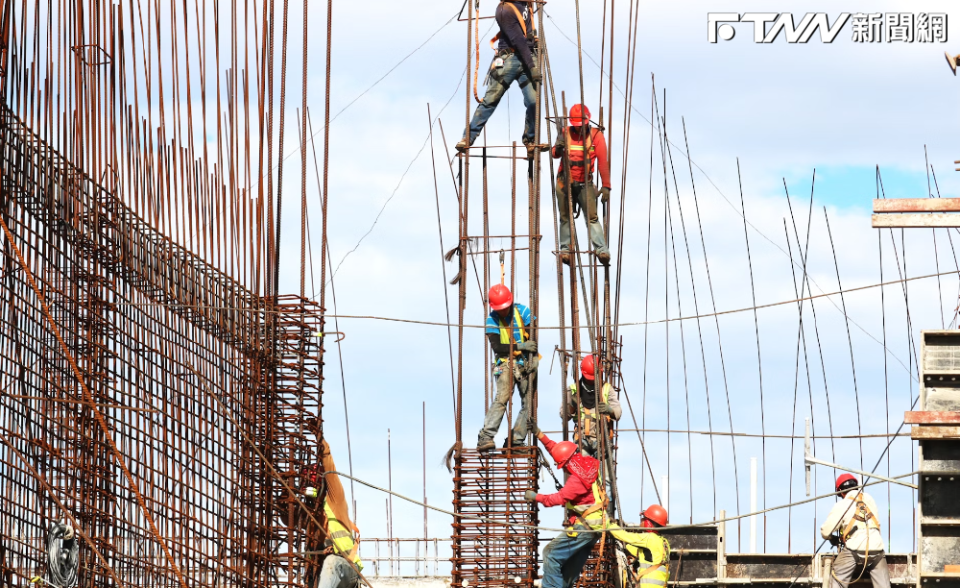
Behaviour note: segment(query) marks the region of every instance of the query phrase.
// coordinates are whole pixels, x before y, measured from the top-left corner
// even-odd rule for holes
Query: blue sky
[[[679,291],[671,253],[664,262],[662,155],[655,145],[652,179],[650,171],[650,73],[655,74],[660,112],[666,87],[668,123],[687,229],[693,231],[692,190],[683,151],[681,116],[686,124],[717,310],[749,307],[752,303],[736,168],[739,157],[758,304],[794,298],[783,220],[789,217],[782,181],[789,187],[804,242],[811,174],[817,169],[809,267],[815,293],[837,291],[837,276],[824,219],[827,208],[844,288],[879,282],[878,236],[868,223],[878,164],[889,198],[926,195],[925,144],[943,196],[956,195],[957,121],[949,109],[959,89],[942,56],[955,44],[865,46],[852,43],[846,31],[833,43],[754,45],[746,28],[732,42],[707,43],[706,12],[725,10],[794,12],[816,11],[950,11],[949,2],[837,2],[817,7],[799,2],[744,2],[734,6],[689,1],[642,6],[627,185],[621,184],[623,97],[615,94],[613,138],[615,202],[626,194],[625,279],[621,302],[622,322],[694,314],[688,266],[692,267],[700,312],[710,307],[704,260],[696,231],[689,234],[693,251],[688,264],[677,226]],[[885,385],[879,289],[846,295],[861,414],[858,422],[847,334],[839,297],[818,300],[816,333],[809,304],[803,310],[811,382],[808,387],[803,353],[797,373],[798,306],[782,306],[758,312],[764,386],[764,412],[759,411],[759,374],[752,312],[727,315],[719,320],[724,357],[721,367],[714,319],[701,321],[706,359],[700,357],[697,321],[683,321],[683,350],[679,323],[671,323],[669,375],[664,325],[648,327],[644,386],[644,326],[624,327],[624,376],[638,422],[665,429],[668,396],[671,428],[689,428],[728,430],[727,390],[735,432],[761,432],[803,435],[803,419],[813,414],[815,430],[822,435],[831,419],[835,435],[882,433],[899,425],[912,393],[902,288],[885,288],[888,378]],[[464,117],[465,24],[452,23],[341,116],[331,128],[333,142],[330,235],[334,265],[354,246],[392,195],[374,229],[344,263],[335,280],[339,313],[445,321],[445,312],[429,147],[414,160],[428,133],[426,103],[440,116],[449,146],[460,136]],[[439,462],[454,438],[446,330],[438,327],[344,319],[343,357],[355,474],[374,483],[387,485],[387,428],[393,432],[393,489],[415,497],[422,494],[421,403],[426,401],[427,491],[431,504],[449,507],[453,482]],[[802,441],[736,439],[736,480],[729,437],[710,438],[650,434],[646,437],[657,480],[669,470],[673,521],[709,520],[717,509],[748,511],[749,457],[766,457],[766,506],[786,503],[803,496]],[[449,2],[424,2],[411,20],[408,5],[377,2],[336,6],[337,23],[363,23],[357,36],[344,24],[335,40],[333,112],[345,105],[448,20],[459,7]],[[550,3],[546,30],[557,89],[578,95],[576,50],[559,32],[575,38],[574,10],[571,3]],[[948,324],[956,295],[957,277],[912,282],[909,291],[914,330],[941,327],[939,305]],[[793,510],[790,534],[785,511],[768,517],[766,549],[812,549],[815,519],[824,517],[829,501]],[[479,330],[466,330],[463,440],[472,444],[482,418],[483,363]],[[620,487],[628,520],[653,497],[648,474],[642,480],[637,435],[621,434]],[[953,269],[946,233],[938,235],[939,260],[932,260],[930,233],[906,235],[909,276]],[[347,466],[339,367],[326,371],[325,429],[340,463]],[[910,491],[883,487],[875,492],[881,504],[891,504],[893,551],[912,550]],[[438,125],[435,132],[444,250],[456,242],[456,204]],[[490,144],[518,140],[522,119],[520,92],[512,88],[487,127]],[[365,537],[385,536],[385,496],[358,488],[359,523]],[[546,358],[541,373],[541,428],[557,429],[559,374]],[[585,51],[599,57],[601,3],[580,3]],[[817,456],[858,467],[862,458],[858,441],[817,442]],[[394,499],[395,536],[422,534],[422,508]],[[542,325],[557,325],[556,279],[549,264],[541,273]],[[503,162],[490,164],[491,201],[496,208],[508,203],[509,169]],[[647,199],[652,182],[651,311],[645,313]],[[891,450],[891,474],[911,472],[912,444],[900,439]],[[623,89],[627,15],[619,13],[615,81]],[[313,53],[310,95],[315,117],[322,102],[320,57]],[[484,312],[471,274],[466,322],[479,325]],[[587,103],[596,104],[599,69],[584,58]],[[885,280],[898,275],[891,238],[883,234]],[[873,467],[885,442],[871,437],[863,443],[863,464]],[[429,536],[449,537],[449,517],[431,512]],[[544,203],[545,250],[553,250],[551,209]],[[830,491],[832,471],[817,471],[816,492]],[[491,233],[508,233],[509,217],[501,213],[492,222]],[[674,224],[679,220],[672,176],[668,186]],[[558,344],[555,331],[543,331],[541,349]],[[558,524],[560,511],[542,513],[544,523]],[[707,418],[703,367],[705,363],[711,414]],[[489,62],[489,49],[481,43],[481,66]],[[628,412],[620,426],[633,427]],[[300,177],[296,163],[287,172]]]

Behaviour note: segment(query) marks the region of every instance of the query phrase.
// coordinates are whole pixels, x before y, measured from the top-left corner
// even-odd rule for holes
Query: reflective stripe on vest
[[[639,557],[641,551],[634,547],[636,552],[635,556],[637,559],[636,564],[639,569],[638,573],[634,575],[635,582],[640,585],[657,586],[661,587],[666,586],[669,579],[669,557],[670,549],[669,544],[665,538],[658,536],[663,543],[663,558],[659,563],[645,562]],[[629,548],[627,552],[632,554]]]
[[[594,172],[594,161],[596,158],[596,151],[592,139],[592,129],[588,141],[590,149],[586,150],[582,140],[578,145],[570,135],[569,158],[571,167],[586,167],[586,160],[589,160],[588,174]]]
[[[577,505],[567,502],[565,506],[567,509],[577,513],[594,529],[603,527],[606,519],[606,512],[604,506],[605,496],[597,480],[595,480],[591,486],[594,502],[591,504],[581,505]]]
[[[327,523],[327,537],[333,544],[338,554],[349,560],[356,565],[358,569],[362,569],[361,560],[356,550],[356,546],[353,533],[348,529],[338,520],[329,504],[325,500],[324,505],[324,513]]]
[[[512,326],[505,326],[499,316],[497,314],[497,321],[499,326],[500,338],[500,343],[507,345],[511,344]],[[517,343],[521,343],[527,340],[527,336],[520,313],[515,304],[514,306],[514,319],[516,326],[519,330],[520,334],[520,341]]]

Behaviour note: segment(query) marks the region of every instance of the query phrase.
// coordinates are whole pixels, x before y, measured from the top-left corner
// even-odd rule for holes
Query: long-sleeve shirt
[[[568,503],[575,505],[591,505],[595,503],[591,487],[585,483],[579,476],[575,475],[569,476],[562,489],[558,492],[550,494],[537,494],[536,501],[547,507],[562,505]],[[549,453],[557,443],[548,438],[547,436],[542,434],[540,438]],[[571,517],[571,522],[575,521],[575,517]]]
[[[606,401],[612,412],[611,416],[615,421],[619,421],[622,415],[622,407],[619,401],[618,395],[618,391],[607,382],[603,388],[608,396]],[[577,420],[577,407],[576,403],[569,392],[566,396],[567,405],[567,419]],[[586,401],[586,394],[581,400],[585,409],[592,413],[595,408],[597,403],[603,402],[603,397],[596,398],[592,405]],[[576,391],[577,388],[575,384],[571,384],[571,391]],[[560,419],[564,418],[562,405],[560,411]]]
[[[851,520],[857,513],[856,501],[857,491],[852,491],[835,504],[820,530],[821,536],[825,539],[838,530],[842,533]],[[856,531],[846,540],[846,547],[851,550],[859,552],[865,552],[869,549],[870,553],[878,553],[886,549],[880,529],[874,526],[868,527],[866,522],[856,521],[855,526]],[[875,500],[869,495],[863,492],[863,500],[879,522],[879,513]]]
[[[607,147],[603,133],[598,128],[591,128],[591,138],[593,149],[593,153],[589,155],[591,161],[589,168],[592,172],[595,159],[601,180],[602,187],[611,188],[610,170]],[[586,182],[587,166],[578,166],[571,166],[570,176],[571,182]],[[584,144],[580,131],[576,127],[572,127],[569,136],[573,145],[579,146]],[[551,153],[554,159],[559,159],[563,157],[563,150],[559,139],[565,135],[559,135],[557,144],[553,146]],[[558,177],[563,179],[564,169],[562,161],[558,169]]]
[[[495,17],[500,29],[499,49],[512,48],[516,53],[529,72],[534,66],[532,51],[534,46],[533,37],[533,23],[528,2],[515,0],[506,0],[498,5],[495,13]],[[524,31],[516,14],[509,5],[514,5],[523,17],[529,35],[525,36]]]

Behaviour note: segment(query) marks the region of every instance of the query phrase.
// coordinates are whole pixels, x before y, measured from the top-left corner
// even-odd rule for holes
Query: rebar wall
[[[278,296],[280,202],[274,125],[283,125],[282,106],[274,117],[273,96],[280,91],[274,83],[275,20],[282,14],[272,1],[209,6],[195,2],[150,6],[97,2],[0,2],[0,221],[0,391],[0,583],[19,586],[47,573],[46,532],[55,523],[66,520],[77,529],[80,545],[78,586],[305,586],[318,569],[306,525],[285,525],[302,506],[289,492],[303,468],[318,462],[321,438],[322,308],[303,296]]]

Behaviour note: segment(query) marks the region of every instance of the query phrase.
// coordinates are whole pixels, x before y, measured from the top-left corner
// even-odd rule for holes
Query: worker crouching
[[[611,530],[612,535],[623,543],[628,565],[623,585],[632,588],[640,586],[662,588],[666,586],[669,579],[670,546],[668,540],[657,533],[657,529],[668,525],[668,513],[662,506],[654,504],[647,508],[643,513],[641,524],[645,531],[638,533],[626,531],[618,528]]]
[[[842,497],[834,506],[820,530],[822,537],[829,540],[834,546],[843,547],[833,562],[831,588],[846,588],[869,573],[874,588],[890,588],[890,581],[888,569],[885,558],[885,547],[880,528],[880,524],[875,514],[878,510],[874,499],[860,488],[857,480],[852,474],[843,474],[836,479],[836,490]]]
[[[606,525],[606,497],[599,479],[599,460],[579,454],[577,445],[569,441],[554,442],[541,432],[537,431],[538,438],[552,455],[558,469],[563,469],[570,474],[562,489],[554,494],[538,494],[531,490],[526,491],[526,499],[537,502],[547,507],[562,505],[572,514],[569,518],[569,530],[553,539],[543,550],[543,567],[542,588],[571,588],[579,577],[595,543],[600,539],[601,533],[583,531],[603,529]]]

